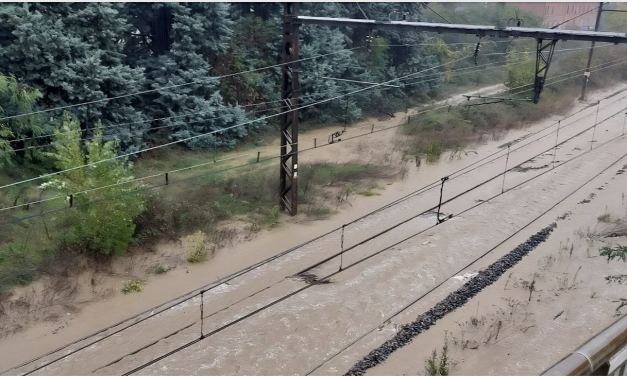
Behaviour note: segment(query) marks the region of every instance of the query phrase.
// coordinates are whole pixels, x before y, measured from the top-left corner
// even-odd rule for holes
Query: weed
[[[197,231],[196,233],[187,237],[188,241],[192,244],[193,249],[189,252],[187,257],[187,261],[191,263],[197,263],[206,260],[208,254],[207,252],[205,240],[206,236],[202,231]]]
[[[627,222],[623,218],[622,220],[618,220],[614,223],[608,228],[601,231],[599,235],[603,236],[604,237],[616,237],[627,236]]]
[[[439,161],[440,157],[442,153],[442,143],[439,141],[432,141],[429,145],[426,151],[427,157],[427,162],[433,163]]]
[[[608,223],[609,223],[611,219],[611,215],[608,213],[604,213],[606,214],[601,215],[597,218],[599,222]]]
[[[144,291],[143,282],[139,280],[134,280],[136,281],[123,281],[124,285],[122,289],[123,294],[127,294]]]
[[[164,266],[160,265],[154,269],[154,274],[156,274],[158,275],[166,273],[168,271]]]
[[[620,259],[625,262],[627,261],[627,246],[621,246],[619,245],[613,248],[609,247],[603,247],[600,251],[600,255],[602,256],[606,256],[608,257],[608,263],[610,262],[609,261],[615,259],[615,258]]]
[[[368,188],[368,189],[361,191],[358,194],[368,197],[374,196],[378,196],[381,194],[371,189],[373,188]]]
[[[333,210],[332,209],[325,206],[319,206],[319,207],[309,210],[305,213],[309,216],[316,217],[326,217],[337,213]]]
[[[431,357],[427,359],[425,369],[428,376],[448,376],[450,371],[450,367],[448,355],[448,341],[447,334],[445,334],[445,341],[440,358],[438,360],[437,351],[435,348],[433,351]]]
[[[619,314],[620,314],[620,309],[625,306],[627,306],[627,299],[621,298],[619,300],[615,301],[612,302],[616,303],[620,303],[618,307],[616,309],[616,313]]]
[[[279,223],[279,206],[275,205],[270,211],[268,215],[268,223],[271,227]],[[252,227],[251,230],[252,232]]]
[[[604,278],[609,282],[607,282],[608,284],[612,282],[614,282],[622,285],[626,285],[627,283],[627,275],[611,275]]]

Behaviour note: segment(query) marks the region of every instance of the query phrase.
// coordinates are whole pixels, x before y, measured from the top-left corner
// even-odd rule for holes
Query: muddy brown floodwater
[[[595,127],[595,142],[591,143],[596,107],[591,107],[563,122],[559,135],[560,142],[583,132],[560,146],[553,157],[554,127],[513,144],[508,161],[508,167],[523,166],[500,177],[505,168],[503,143],[525,137],[564,117],[553,117],[526,129],[510,132],[504,140],[487,142],[475,148],[478,154],[434,165],[408,168],[404,179],[385,187],[381,196],[355,198],[350,207],[326,221],[303,223],[301,217],[216,255],[211,262],[175,271],[149,281],[145,293],[111,298],[87,306],[54,335],[52,326],[36,325],[0,341],[0,362],[3,370],[105,326],[233,272],[315,236],[331,230],[441,178],[450,175],[442,193],[445,201],[475,186],[481,186],[442,206],[442,211],[455,217],[434,228],[435,215],[421,213],[438,205],[439,185],[346,227],[342,260],[334,256],[340,249],[341,232],[337,230],[305,246],[219,285],[203,294],[203,324],[201,329],[199,295],[160,313],[146,313],[145,320],[112,336],[116,327],[6,373],[14,376],[39,368],[34,375],[122,374],[138,368],[138,375],[261,375],[306,374],[320,365],[313,374],[341,374],[369,352],[394,335],[398,326],[410,321],[464,283],[465,279],[568,211],[573,214],[560,222],[548,241],[535,250],[505,276],[396,353],[387,362],[370,370],[371,374],[416,374],[424,370],[424,361],[435,348],[442,348],[444,330],[450,334],[451,359],[457,363],[451,375],[537,374],[613,320],[614,302],[621,293],[598,275],[618,274],[624,266],[616,262],[608,264],[597,255],[601,239],[578,237],[574,232],[595,221],[606,210],[616,217],[626,216],[624,203],[619,203],[626,177],[615,172],[626,163],[627,141],[621,134],[623,117],[613,117]],[[396,131],[387,131],[368,144],[369,137],[363,137],[360,144],[345,142],[302,154],[300,163],[318,160],[348,161],[365,158],[360,149],[394,157],[391,141]],[[625,109],[627,92],[600,102],[599,120]],[[293,275],[326,258],[330,259],[308,272],[318,277],[331,276],[328,283],[312,285]],[[531,222],[530,226],[458,275],[450,275]],[[443,281],[443,285],[391,320],[387,319],[395,312]],[[463,175],[454,172],[500,150],[498,154]],[[522,286],[534,275],[537,282],[532,302],[525,299],[530,292]],[[500,320],[502,330],[497,339],[485,334]],[[401,222],[405,223],[359,246],[362,241]],[[591,103],[623,87],[591,95]],[[584,183],[612,164],[616,165],[584,187]],[[376,127],[396,126],[399,119],[376,123]],[[577,204],[592,192],[597,194],[589,204]],[[348,130],[371,132],[366,123]],[[575,248],[566,256],[559,241]],[[170,356],[143,367],[147,363],[171,352]],[[572,192],[574,196],[549,209]],[[74,351],[60,361],[54,359]],[[328,134],[328,129],[311,134]],[[566,274],[571,282],[562,282]]]

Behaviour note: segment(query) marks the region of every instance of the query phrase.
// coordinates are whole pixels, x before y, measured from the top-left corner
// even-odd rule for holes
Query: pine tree
[[[135,25],[140,35],[150,35],[155,37],[151,40],[143,39],[129,44],[128,54],[134,58],[138,65],[145,69],[149,90],[167,86],[182,85],[176,88],[159,91],[142,97],[145,109],[154,118],[168,118],[156,123],[158,127],[168,129],[170,140],[181,140],[238,125],[249,120],[248,116],[240,106],[226,106],[219,92],[218,80],[210,77],[211,68],[208,62],[212,57],[226,51],[232,23],[229,19],[229,5],[224,3],[166,3],[157,4],[131,4],[130,12],[136,21]],[[198,137],[184,143],[189,147],[233,147],[237,140],[247,135],[249,131],[262,123],[258,122],[207,136]]]
[[[120,13],[124,3],[26,3],[20,5],[5,3],[0,5],[0,66],[19,77],[26,83],[40,90],[43,96],[41,104],[45,109],[110,98],[138,91],[143,86],[144,76],[141,68],[132,68],[125,64],[122,52],[124,36],[130,34],[131,27]],[[136,97],[127,97],[68,109],[70,113],[84,125],[95,124],[98,120],[102,121],[106,139],[117,139],[124,150],[142,147],[142,133],[148,125],[140,122],[146,120],[140,111]],[[50,113],[57,123],[61,122],[62,113]],[[120,123],[134,123],[126,127],[115,128]],[[91,130],[84,135],[90,138]]]

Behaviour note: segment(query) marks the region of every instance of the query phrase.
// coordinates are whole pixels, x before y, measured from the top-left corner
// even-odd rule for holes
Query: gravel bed
[[[402,326],[395,336],[370,353],[352,367],[344,376],[353,376],[364,375],[367,370],[383,362],[396,350],[408,344],[419,334],[433,326],[435,322],[454,310],[462,306],[486,287],[493,283],[510,268],[516,264],[525,256],[546,240],[557,224],[553,223],[532,236],[526,241],[479,273],[458,289],[425,313],[418,316],[415,321]]]

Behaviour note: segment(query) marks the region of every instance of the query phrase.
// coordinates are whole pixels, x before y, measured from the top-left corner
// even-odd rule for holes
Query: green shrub
[[[270,211],[268,215],[268,222],[270,226],[273,226],[279,223],[279,206],[277,205],[275,205]]]
[[[132,239],[135,229],[134,219],[145,210],[145,201],[141,193],[128,194],[139,187],[115,184],[132,181],[128,161],[114,159],[117,155],[114,142],[104,142],[100,123],[96,125],[93,138],[87,142],[84,150],[81,145],[81,126],[66,113],[61,129],[55,129],[54,144],[56,152],[46,153],[48,157],[55,161],[55,166],[62,170],[69,170],[53,178],[42,185],[41,189],[56,188],[68,196],[73,195],[73,203],[77,208],[67,213],[71,233],[66,239],[78,246],[96,252],[108,254],[124,254]],[[74,194],[85,190],[87,193],[76,195]],[[115,199],[104,199],[109,196],[116,196]],[[108,187],[103,189],[91,190],[98,187]],[[87,168],[83,168],[87,164],[94,164]]]
[[[359,194],[368,197],[374,196],[378,196],[381,194],[371,189],[373,188],[369,188],[365,190],[359,192]]]
[[[167,272],[167,270],[164,266],[160,265],[154,269],[154,273],[158,275],[163,274]]]
[[[196,263],[200,262],[205,261],[208,255],[205,241],[206,235],[201,231],[197,231],[196,233],[187,237],[187,239],[192,245],[193,249],[189,252],[187,257],[187,261],[191,263]]]
[[[134,280],[136,281],[123,281],[124,285],[122,289],[123,293],[126,294],[140,292],[144,291],[143,282],[139,280]]]
[[[600,252],[601,257],[602,256],[607,256],[608,258],[608,262],[614,259],[615,258],[620,259],[625,262],[627,261],[627,246],[621,246],[619,245],[613,248],[609,247],[603,247]]]

